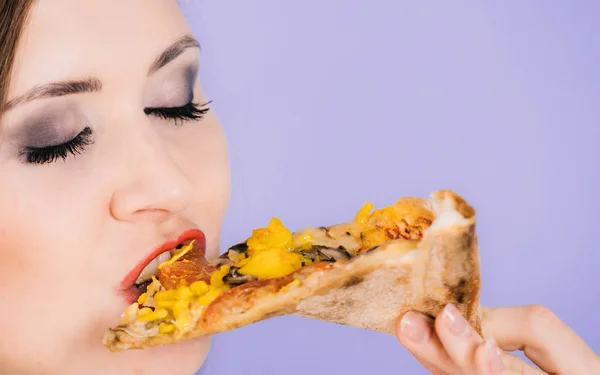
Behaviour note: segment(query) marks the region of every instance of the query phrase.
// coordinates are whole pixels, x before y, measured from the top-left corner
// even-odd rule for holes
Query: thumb
[[[482,308],[482,323],[484,334],[495,338],[500,348],[510,351],[522,350],[526,356],[545,372],[555,374],[585,374],[598,373],[600,368],[600,360],[587,344],[549,309],[535,305],[514,307],[505,307],[493,309]]]

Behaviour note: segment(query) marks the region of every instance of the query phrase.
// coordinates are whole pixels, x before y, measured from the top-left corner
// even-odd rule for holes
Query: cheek
[[[60,279],[52,282],[59,282],[79,276],[82,270],[72,266],[90,261],[91,251],[81,251],[89,247],[89,242],[94,240],[101,222],[101,215],[97,215],[98,191],[88,179],[68,175],[56,177],[54,171],[12,171],[3,171],[12,178],[0,178],[0,252],[3,260],[0,264],[0,280],[9,276],[22,282],[17,284],[48,281],[47,276],[60,273]],[[32,176],[37,172],[37,177]]]
[[[98,201],[89,195],[95,193],[91,186],[84,186],[85,179],[41,177],[56,171],[17,169],[6,165],[0,176],[0,266],[0,304],[2,311],[0,322],[0,358],[10,352],[10,358],[22,362],[36,358],[45,363],[61,360],[69,351],[68,346],[89,332],[87,319],[92,315],[91,306],[81,302],[90,291],[86,284],[93,272],[90,268],[92,251],[90,245],[96,234],[91,228],[99,228],[99,217],[92,215],[99,210],[91,208],[88,202]],[[64,344],[52,344],[58,337]]]
[[[179,148],[181,152],[178,162],[194,186],[194,197],[186,214],[204,231],[207,237],[207,258],[218,254],[219,237],[221,226],[228,203],[230,191],[230,168],[226,143],[222,129],[213,115],[208,115],[205,119],[197,124],[199,128],[190,130],[191,136],[181,138]]]
[[[118,319],[124,307],[122,300],[115,296],[111,275],[121,274],[122,270],[113,271],[115,254],[109,254],[108,250],[114,248],[107,238],[122,238],[110,235],[112,229],[107,220],[105,191],[99,188],[98,181],[82,176],[72,169],[62,177],[57,170],[38,170],[29,177],[22,167],[13,169],[3,166],[0,173],[0,291],[0,372],[41,374],[60,373],[89,373],[90,368],[103,369],[101,373],[121,373],[128,368],[128,373],[163,374],[173,371],[180,373],[192,373],[204,360],[210,341],[206,338],[154,350],[115,354],[107,351],[101,343],[104,330]],[[198,221],[212,223],[211,234],[217,227],[227,200],[212,193],[212,199],[203,196],[205,190],[193,204],[207,210],[207,215],[200,214]],[[228,183],[228,175],[223,173],[223,168],[228,169],[221,154],[219,167],[213,171],[201,168],[202,173],[191,175],[199,182],[203,176],[217,178],[209,191],[221,191]]]

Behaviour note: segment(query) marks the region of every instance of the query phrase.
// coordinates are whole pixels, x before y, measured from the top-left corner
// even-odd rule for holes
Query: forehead
[[[189,34],[190,30],[175,0],[38,0],[33,7],[18,49],[9,92],[9,98],[20,94],[36,85],[51,81],[94,76],[108,82],[112,81],[116,82],[146,75],[148,68],[157,55],[182,35]]]

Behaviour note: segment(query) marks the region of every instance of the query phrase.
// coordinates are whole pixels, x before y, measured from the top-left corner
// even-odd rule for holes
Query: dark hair
[[[3,109],[6,105],[7,95],[10,85],[10,81],[18,44],[30,11],[31,7],[35,0],[0,0],[0,116],[2,115]]]

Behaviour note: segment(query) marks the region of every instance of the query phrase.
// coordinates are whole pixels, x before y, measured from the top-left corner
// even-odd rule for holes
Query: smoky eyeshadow
[[[182,69],[177,73],[172,75],[172,79],[164,82],[157,95],[155,95],[151,103],[149,103],[151,108],[159,108],[163,107],[167,108],[174,107],[179,107],[187,104],[194,99],[194,89],[198,76],[199,68],[198,64],[189,64]]]
[[[81,116],[73,110],[68,110],[62,109],[60,110],[46,111],[28,118],[22,122],[17,135],[18,143],[25,147],[32,148],[39,148],[61,144],[70,140],[81,130]]]
[[[185,77],[186,83],[187,94],[186,98],[185,103],[186,104],[193,100],[194,92],[193,92],[195,84],[195,83],[198,73],[196,69],[187,68],[189,69],[186,69],[184,77]]]
[[[191,93],[192,92],[198,77],[199,70],[199,66],[196,64],[195,64],[187,66],[184,70],[184,77]]]

